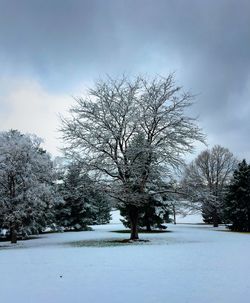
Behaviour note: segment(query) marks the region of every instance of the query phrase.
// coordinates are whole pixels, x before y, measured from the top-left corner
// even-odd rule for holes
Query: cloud
[[[58,131],[59,125],[59,113],[63,114],[66,113],[72,100],[71,96],[53,94],[46,92],[38,82],[28,79],[8,79],[8,84],[4,85],[5,89],[5,93],[1,96],[4,109],[1,111],[0,118],[0,130],[17,129],[24,133],[33,133],[44,139],[45,139],[44,146],[48,151],[54,155],[60,154],[59,153],[58,149],[60,144],[58,139],[59,135]]]
[[[0,4],[0,77],[24,79],[34,84],[24,84],[27,89],[41,90],[45,95],[43,99],[55,104],[56,110],[63,112],[65,107],[56,100],[72,94],[76,94],[96,78],[105,74],[118,75],[126,71],[130,75],[141,73],[165,75],[169,72],[176,71],[177,82],[198,95],[192,113],[200,116],[201,124],[208,136],[208,144],[224,144],[241,157],[246,157],[250,160],[250,143],[248,139],[250,110],[249,105],[250,53],[250,0],[213,0],[209,1],[191,0],[108,0],[34,1],[30,0],[14,1],[3,0]],[[3,93],[0,92],[0,102],[2,117],[9,116],[8,107],[3,102]],[[43,101],[36,105],[43,112]],[[35,93],[29,97],[41,99]],[[14,88],[20,86],[10,81]],[[41,132],[37,123],[35,118],[36,129]]]

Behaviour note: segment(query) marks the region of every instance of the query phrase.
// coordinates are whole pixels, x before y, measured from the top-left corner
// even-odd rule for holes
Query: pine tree
[[[235,231],[250,232],[250,167],[244,159],[238,166],[238,169],[234,173],[231,183],[228,188],[228,192],[225,199],[224,206],[224,220],[229,226],[231,230]]]
[[[169,207],[168,206],[163,200],[159,200],[155,198],[152,196],[148,196],[148,201],[138,209],[139,216],[138,223],[139,228],[146,229],[149,233],[152,229],[159,228],[164,228],[164,223],[168,223],[171,221],[169,217],[170,213]],[[126,227],[131,228],[131,226],[129,218],[129,209],[125,207],[120,207],[120,211],[121,215],[125,218],[121,221]]]
[[[87,176],[81,172],[82,170],[78,163],[72,163],[68,165],[68,166],[59,186],[59,191],[63,198],[63,202],[57,205],[56,210],[57,223],[62,227],[69,230],[73,229],[76,230],[84,230],[88,229],[88,225],[93,223],[93,211],[94,213],[93,205],[91,197],[91,193],[90,182]]]
[[[61,179],[58,185],[59,191],[63,198],[63,202],[56,206],[56,212],[57,224],[67,230],[85,230],[89,229],[88,225],[97,224],[105,224],[109,222],[110,218],[110,205],[106,195],[100,189],[96,187],[94,182],[83,169],[79,162],[72,162],[65,167],[60,169]]]
[[[93,200],[94,210],[95,210],[93,214],[93,224],[106,224],[110,222],[111,216],[111,206],[108,199],[107,195],[103,192],[97,188],[94,187],[93,190]]]

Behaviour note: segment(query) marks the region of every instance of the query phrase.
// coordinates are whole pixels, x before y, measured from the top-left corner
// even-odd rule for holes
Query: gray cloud
[[[192,0],[126,0],[44,1],[14,1],[1,0],[0,5],[0,62],[2,69],[0,73],[9,77],[18,75],[38,79],[47,90],[60,93],[72,93],[83,81],[89,81],[107,72],[114,75],[124,72],[131,73],[165,74],[171,71],[176,71],[177,81],[187,88],[198,94],[197,101],[193,109],[194,114],[199,114],[201,123],[208,135],[209,143],[226,145],[241,157],[250,157],[250,143],[248,139],[250,128],[249,118],[250,112],[249,100],[250,82],[250,2],[246,0],[212,0],[208,1]]]

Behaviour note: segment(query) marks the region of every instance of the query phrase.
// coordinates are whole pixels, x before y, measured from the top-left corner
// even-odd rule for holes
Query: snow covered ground
[[[141,234],[141,238],[151,240],[148,244],[123,244],[118,246],[98,247],[79,247],[75,245],[75,241],[86,240],[91,244],[93,240],[114,239],[125,239],[129,234],[114,233],[109,231],[119,230],[123,228],[121,224],[110,224],[105,226],[96,226],[94,231],[51,234],[42,235],[37,239],[19,242],[16,246],[12,246],[7,243],[0,243],[0,271],[1,275],[0,292],[0,303],[7,303],[84,303],[129,303],[141,302],[146,303],[212,303],[249,302],[250,294],[250,234],[232,233],[204,225],[180,224],[167,226],[171,232],[155,234]]]

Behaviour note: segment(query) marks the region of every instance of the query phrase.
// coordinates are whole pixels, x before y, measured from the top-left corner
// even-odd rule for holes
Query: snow
[[[0,242],[0,259],[1,281],[0,288],[1,302],[6,303],[67,303],[71,302],[78,303],[82,302],[91,303],[123,303],[127,302],[160,303],[168,302],[175,303],[205,303],[218,302],[223,303],[248,302],[250,295],[250,260],[249,256],[250,246],[250,234],[232,233],[220,228],[215,229],[206,225],[185,224],[167,225],[170,232],[155,234],[141,234],[141,238],[151,240],[147,244],[132,244],[109,247],[81,247],[71,246],[71,242],[82,240],[109,239],[124,239],[129,235],[110,232],[124,228],[119,223],[100,226],[94,226],[95,231],[45,234],[33,240],[21,241],[16,245],[12,246],[8,243]]]
[[[203,223],[202,217],[201,214],[191,214],[193,215],[188,215],[184,216],[180,215],[177,215],[176,218],[177,223]],[[112,217],[110,222],[113,224],[121,223],[122,216],[120,215],[120,211],[118,210],[113,210],[111,213],[111,217]],[[170,217],[171,219],[171,216]]]
[[[178,223],[181,224],[179,223],[186,224],[184,223],[199,224],[204,223],[202,219],[202,215],[200,214],[193,214],[184,216],[180,215],[177,215],[176,217],[177,225]]]
[[[118,210],[115,210],[111,211],[111,218],[110,223],[113,224],[121,223],[122,216],[120,215],[120,211]]]

